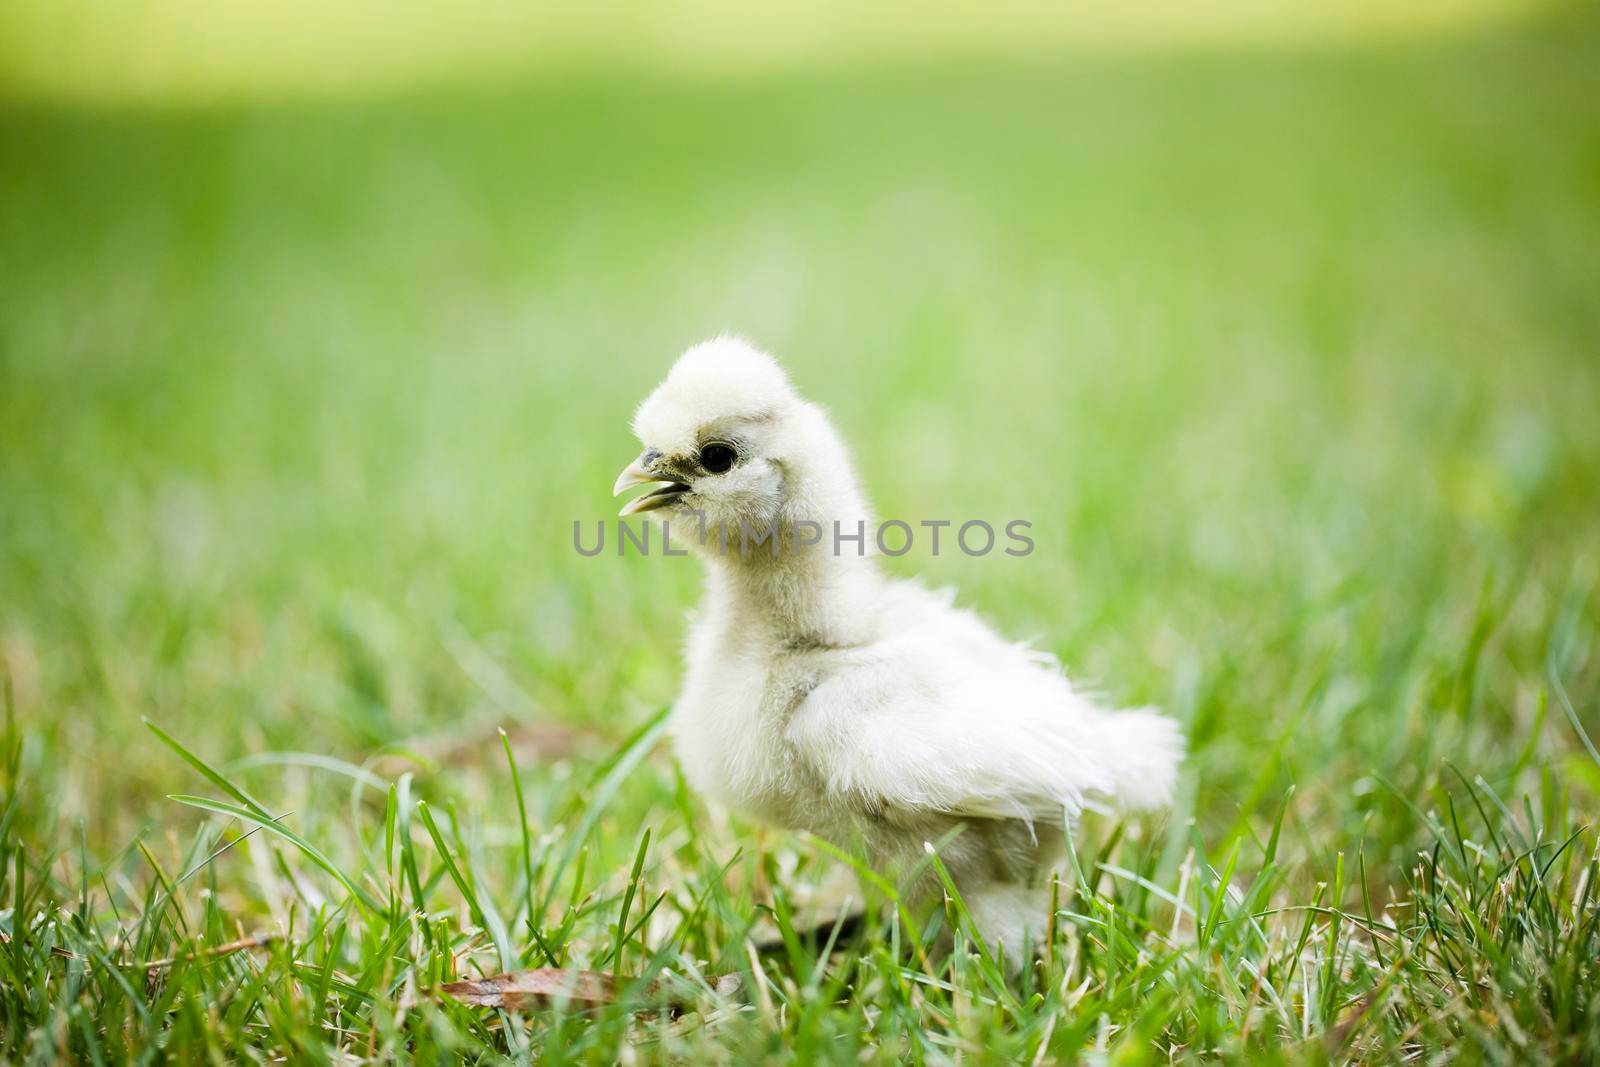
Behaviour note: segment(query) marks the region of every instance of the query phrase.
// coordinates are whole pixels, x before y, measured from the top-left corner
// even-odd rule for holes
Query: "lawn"
[[[0,932],[0,1060],[31,1061],[892,1061],[1589,1061],[1600,1057],[1600,808],[1600,168],[1600,19],[1578,12],[1475,35],[1312,48],[1203,48],[706,79],[602,78],[360,99],[133,108],[0,104]],[[612,517],[611,479],[638,452],[627,419],[683,346],[729,329],[785,357],[799,388],[835,413],[883,517],[1030,520],[1037,549],[1025,558],[917,552],[884,565],[941,585],[1122,703],[1158,703],[1184,722],[1192,747],[1173,811],[1146,818],[1089,815],[1075,831],[1045,959],[1010,981],[969,941],[946,960],[918,951],[926,929],[890,908],[832,946],[802,932],[861,899],[846,856],[711,809],[689,793],[660,738],[699,577],[695,560],[578,555],[571,526]],[[542,965],[621,975],[616,1001],[496,1011],[445,996],[449,980]],[[966,928],[959,899],[938,920]]]

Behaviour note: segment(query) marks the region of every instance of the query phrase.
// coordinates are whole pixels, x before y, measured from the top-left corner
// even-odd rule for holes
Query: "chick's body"
[[[871,866],[901,878],[925,857],[926,843],[943,843],[939,854],[983,934],[1015,958],[1047,920],[1041,875],[1060,853],[1060,825],[1094,796],[1128,807],[1151,807],[1167,800],[1183,748],[1175,722],[1149,711],[1108,711],[1075,690],[1049,658],[1001,638],[977,616],[915,582],[886,577],[853,541],[834,542],[834,523],[854,535],[867,512],[842,442],[821,410],[798,398],[772,360],[735,340],[719,340],[690,350],[641,408],[634,425],[647,450],[617,485],[665,481],[668,485],[624,510],[664,509],[667,522],[704,537],[709,587],[689,640],[686,675],[671,725],[677,754],[691,785],[714,802],[773,825],[811,832],[864,854]],[[926,897],[934,884],[925,871],[902,892]],[[764,530],[773,540],[749,543]]]

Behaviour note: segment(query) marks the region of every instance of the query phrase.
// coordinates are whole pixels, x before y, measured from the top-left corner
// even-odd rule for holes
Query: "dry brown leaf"
[[[572,969],[539,968],[444,984],[441,991],[469,1005],[513,1010],[545,1006],[562,1001],[594,1007],[615,1001],[619,982],[611,973]],[[680,983],[669,983],[657,978],[645,988],[641,1001],[645,1004],[658,1007],[682,1007],[694,999],[694,991]],[[719,996],[727,996],[736,992],[741,984],[736,974],[714,979],[713,986]]]

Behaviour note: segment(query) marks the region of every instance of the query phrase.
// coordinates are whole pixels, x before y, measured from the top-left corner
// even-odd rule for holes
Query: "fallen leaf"
[[[630,979],[619,979],[610,973],[572,969],[540,968],[448,983],[440,987],[442,992],[468,1005],[514,1010],[544,1006],[564,1001],[581,1005],[596,1006],[615,1002],[619,985],[625,985]],[[695,1000],[696,990],[683,982],[671,982],[658,978],[646,986],[640,999],[643,1005],[658,1007],[681,1007]],[[713,987],[719,996],[730,996],[740,988],[738,975],[729,975],[713,980]]]

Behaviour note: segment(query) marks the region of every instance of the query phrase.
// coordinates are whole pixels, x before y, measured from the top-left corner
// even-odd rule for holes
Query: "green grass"
[[[0,673],[6,725],[0,776],[0,1060],[150,1060],[943,1061],[1104,1059],[1591,1061],[1600,1055],[1600,862],[1595,828],[1600,703],[1600,22],[1572,17],[1499,38],[1354,51],[1210,53],[698,84],[601,82],[496,94],[181,111],[78,112],[14,105],[0,114]],[[579,558],[570,523],[609,516],[631,408],[688,342],[735,328],[786,356],[802,389],[834,410],[884,516],[1030,518],[1038,550],[1027,559],[906,556],[888,566],[937,581],[1124,702],[1158,702],[1184,721],[1194,747],[1171,815],[1125,822],[1091,815],[1077,831],[1046,959],[1014,982],[974,951],[924,959],[915,924],[890,910],[830,957],[801,937],[760,958],[749,943],[840,913],[850,865],[827,847],[704,809],[657,742],[698,577],[693,560]],[[678,1016],[617,1006],[508,1013],[453,1004],[435,991],[452,978],[548,964],[701,985],[736,972],[744,989]],[[206,950],[259,933],[272,943],[220,956]]]

